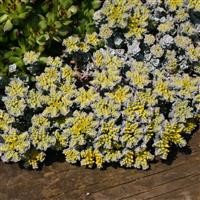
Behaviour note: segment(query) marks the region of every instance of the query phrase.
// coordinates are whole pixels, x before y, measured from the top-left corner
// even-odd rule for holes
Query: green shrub
[[[8,74],[8,66],[15,63],[18,68],[20,68],[20,72],[27,73],[22,60],[23,54],[27,51],[31,50],[39,52],[45,55],[48,54],[53,54],[58,55],[62,49],[60,47],[55,50],[55,46],[60,46],[62,39],[71,34],[74,33],[82,35],[93,30],[94,26],[92,18],[95,9],[99,7],[101,2],[98,0],[94,0],[90,1],[86,0],[81,1],[75,0],[54,0],[50,1],[42,0],[4,0],[0,2],[0,76]]]

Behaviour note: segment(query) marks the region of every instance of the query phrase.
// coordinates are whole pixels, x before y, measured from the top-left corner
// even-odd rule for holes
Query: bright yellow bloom
[[[46,129],[42,127],[40,128],[31,127],[29,130],[30,132],[30,136],[33,146],[39,150],[42,150],[46,151],[50,146],[55,145],[56,141],[55,137],[50,135]]]
[[[26,103],[24,99],[23,98],[13,97],[6,98],[8,97],[4,98],[4,103],[9,114],[14,116],[17,117],[22,115],[26,106]]]

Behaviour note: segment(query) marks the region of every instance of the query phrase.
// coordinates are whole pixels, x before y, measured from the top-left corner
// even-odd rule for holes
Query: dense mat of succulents
[[[45,55],[53,54],[57,55],[61,50],[60,44],[61,44],[63,38],[75,32],[81,35],[93,30],[94,26],[92,18],[94,12],[100,5],[102,1],[96,0],[81,0],[83,1],[75,0],[50,0],[52,1],[44,0],[0,0],[0,55],[1,53],[0,62],[0,76],[4,76],[8,75],[9,65],[15,64],[18,69],[18,75],[28,74],[22,60],[23,54],[27,51],[32,50],[37,51]],[[57,47],[55,51],[55,46]]]
[[[191,134],[198,127],[200,116],[200,78],[199,74],[200,56],[199,18],[200,6],[200,0],[148,0],[144,1],[136,0],[106,0],[102,6],[94,15],[97,31],[86,35],[83,39],[76,35],[72,35],[63,40],[64,52],[58,57],[51,57],[43,58],[44,72],[38,73],[33,70],[41,61],[41,56],[39,52],[29,51],[24,54],[23,61],[35,78],[27,79],[21,79],[17,77],[13,77],[7,86],[1,100],[0,121],[1,140],[0,147],[1,159],[5,162],[15,162],[22,161],[26,167],[38,168],[38,164],[44,161],[48,149],[63,152],[68,163],[76,163],[90,167],[102,168],[108,163],[116,163],[122,166],[140,168],[145,170],[149,168],[149,162],[156,158],[167,159],[172,146],[183,147],[187,145],[186,136]]]

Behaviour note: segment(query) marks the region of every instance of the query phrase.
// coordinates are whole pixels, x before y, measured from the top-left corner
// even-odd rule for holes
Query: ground
[[[182,152],[175,153],[166,164],[160,161],[152,164],[150,170],[146,171],[131,169],[125,169],[117,167],[109,167],[105,170],[93,169],[86,169],[83,167],[69,165],[65,162],[53,162],[38,171],[34,171],[20,168],[18,164],[8,164],[0,163],[0,200],[151,200],[200,200],[200,132],[196,132],[193,136],[189,143],[190,148],[187,148]]]

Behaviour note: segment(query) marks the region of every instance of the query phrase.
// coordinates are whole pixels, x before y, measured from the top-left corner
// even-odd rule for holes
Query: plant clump
[[[22,80],[14,76],[5,88],[5,93],[1,100],[2,108],[0,112],[0,129],[1,133],[0,154],[4,162],[13,162],[22,161],[26,167],[38,168],[39,163],[44,161],[47,150],[61,151],[69,163],[101,168],[110,163],[117,163],[124,167],[133,167],[144,170],[148,169],[151,161],[158,158],[167,159],[173,145],[180,148],[187,145],[186,136],[191,134],[198,126],[200,117],[200,104],[199,49],[198,22],[199,2],[194,0],[170,1],[110,0],[106,0],[100,9],[93,15],[97,28],[96,32],[87,33],[83,39],[74,34],[64,39],[62,43],[64,48],[63,53],[59,57],[53,56],[47,57],[44,61],[45,67],[42,73],[36,74],[35,79]],[[24,54],[24,63],[29,69],[34,70],[34,63],[42,57],[38,53],[29,51]]]

